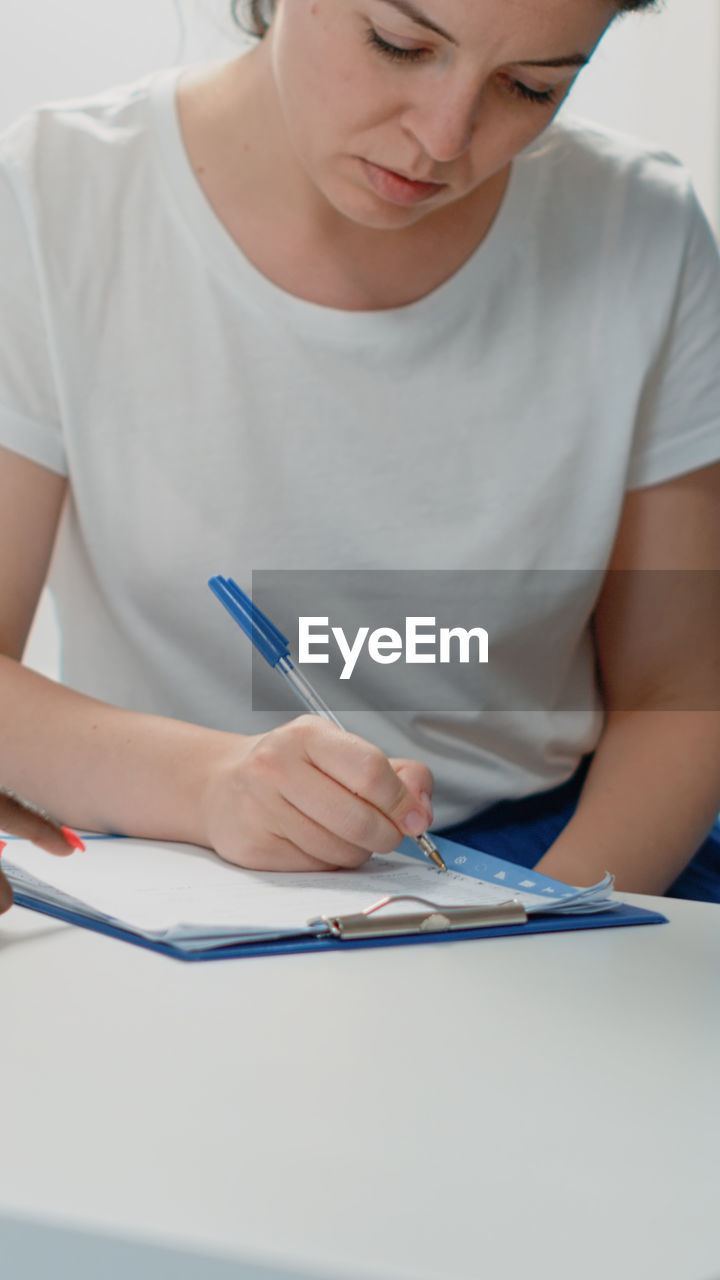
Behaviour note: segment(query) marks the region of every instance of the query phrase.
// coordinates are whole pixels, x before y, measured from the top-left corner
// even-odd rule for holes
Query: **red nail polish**
[[[79,836],[70,828],[64,825],[60,827],[67,842],[73,849],[85,851],[85,845]]]
[[[0,841],[0,856],[1,858],[2,854],[3,851],[6,846],[6,842],[1,840]]]

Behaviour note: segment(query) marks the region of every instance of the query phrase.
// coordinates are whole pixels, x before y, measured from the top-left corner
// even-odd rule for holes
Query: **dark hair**
[[[231,0],[231,13],[234,23],[250,35],[262,38],[265,34],[272,20],[274,8],[274,0]]]
[[[231,15],[235,24],[252,36],[262,38],[268,29],[272,20],[276,0],[231,0]],[[658,9],[662,0],[616,0],[618,12],[628,12],[646,9]]]

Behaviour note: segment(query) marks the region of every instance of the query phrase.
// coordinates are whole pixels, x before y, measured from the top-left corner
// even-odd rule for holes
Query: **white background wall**
[[[667,0],[662,11],[627,14],[613,26],[577,82],[567,107],[603,124],[661,143],[665,148],[681,158],[693,174],[695,185],[716,231],[720,232],[720,0]]]
[[[229,0],[0,0],[0,128],[40,100],[81,95],[132,79],[161,66],[232,54],[243,42],[228,18]],[[658,142],[683,160],[691,169],[700,197],[715,228],[720,232],[720,0],[668,0],[660,13],[629,14],[616,23],[574,88],[568,108],[593,120]],[[41,609],[28,651],[28,661],[49,673],[56,669],[56,640],[52,616],[46,602]]]

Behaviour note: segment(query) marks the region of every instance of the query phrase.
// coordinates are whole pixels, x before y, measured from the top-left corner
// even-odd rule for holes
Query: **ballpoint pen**
[[[308,710],[332,722],[340,728],[345,728],[317,692],[292,662],[288,640],[232,579],[216,575],[209,580],[208,585],[215,595],[249,638],[256,649],[274,669],[282,675],[297,697]],[[447,871],[446,864],[431,838],[426,833],[411,837],[425,855],[441,870]]]

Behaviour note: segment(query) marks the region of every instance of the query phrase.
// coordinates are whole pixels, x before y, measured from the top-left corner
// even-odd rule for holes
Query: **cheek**
[[[326,16],[317,2],[307,8],[297,4],[281,11],[274,32],[273,59],[276,81],[281,99],[291,108],[305,115],[310,112],[320,115],[338,106],[339,93],[348,78],[347,60],[341,56],[333,21]]]
[[[318,73],[323,60],[323,33],[320,19],[302,6],[291,3],[281,7],[272,28],[272,61],[275,84],[288,126],[296,129],[309,114],[321,112],[325,109],[324,96],[324,77]],[[312,11],[316,10],[318,5],[312,5]]]
[[[297,136],[301,132],[309,134],[309,143],[328,137],[338,137],[349,131],[361,131],[372,124],[381,112],[380,103],[387,95],[382,93],[381,77],[376,73],[364,44],[361,30],[350,30],[319,1],[305,7],[288,5],[274,31],[273,63],[277,87],[290,132]]]

